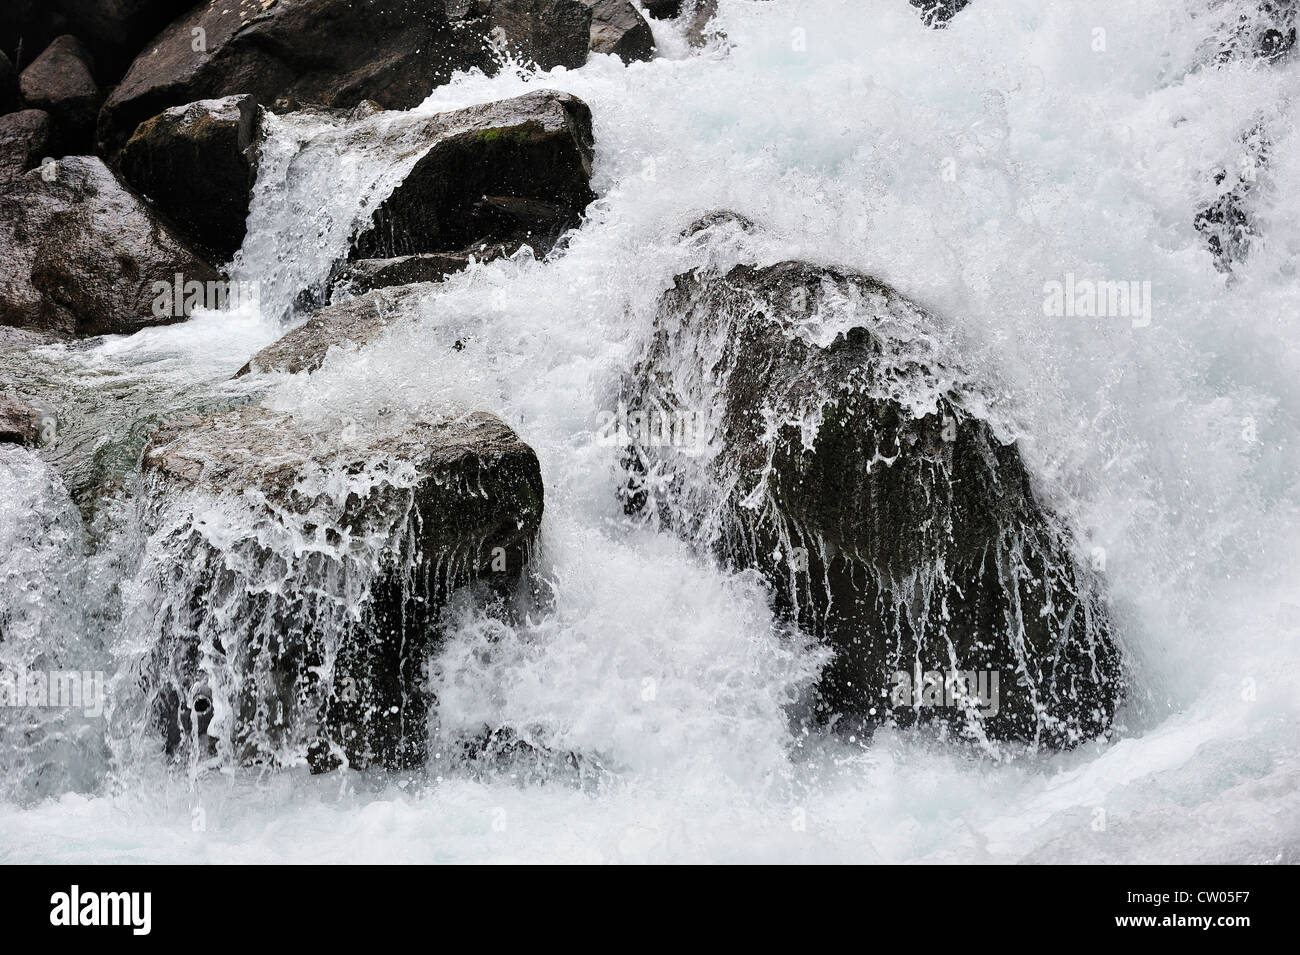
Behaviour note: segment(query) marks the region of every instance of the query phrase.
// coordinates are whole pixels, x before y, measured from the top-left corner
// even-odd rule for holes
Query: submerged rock
[[[1240,139],[1243,146],[1236,166],[1219,169],[1214,176],[1216,197],[1196,212],[1193,222],[1194,228],[1204,236],[1219,272],[1231,272],[1234,265],[1246,260],[1252,243],[1259,233],[1252,211],[1253,199],[1260,177],[1268,167],[1271,144],[1261,124],[1257,124]]]
[[[331,348],[349,346],[363,346],[377,339],[392,322],[409,313],[410,308],[425,290],[421,285],[380,289],[320,310],[305,322],[256,354],[234,376],[239,377],[252,373],[284,372],[293,374],[313,372],[321,366]]]
[[[0,324],[68,337],[131,333],[145,327],[179,321],[185,317],[157,307],[157,282],[171,287],[178,273],[187,281],[208,282],[220,279],[214,268],[95,157],[69,157],[28,172],[0,193]]]
[[[494,37],[511,50],[544,66],[579,66],[586,60],[590,26],[590,12],[577,0],[449,0],[445,3],[419,3],[397,0],[205,0],[165,28],[138,57],[104,105],[99,122],[100,152],[114,156],[140,123],[170,107],[198,100],[247,93],[266,106],[285,96],[327,107],[351,107],[369,99],[388,109],[406,109],[418,104],[457,70],[499,68],[489,40]]]
[[[680,276],[661,300],[654,337],[626,392],[626,438],[631,451],[627,505],[710,549],[730,566],[759,569],[772,585],[778,610],[803,630],[824,640],[836,654],[819,682],[815,707],[819,719],[860,732],[883,722],[933,724],[992,745],[1003,740],[1065,748],[1106,732],[1123,694],[1122,670],[1097,576],[1077,559],[1068,529],[1037,497],[1017,446],[1002,439],[988,419],[982,395],[945,356],[933,318],[893,289],[861,274],[787,261],[775,266]]]
[[[581,0],[592,10],[591,37],[591,51],[599,53],[616,55],[626,62],[653,59],[655,49],[653,33],[645,20],[629,0]]]
[[[970,0],[909,0],[912,6],[916,7],[921,13],[923,21],[926,25],[937,29],[945,27],[952,18],[969,4]]]
[[[361,295],[376,289],[439,281],[468,267],[471,261],[488,262],[511,255],[519,249],[520,242],[501,242],[477,247],[471,251],[451,253],[430,253],[383,259],[361,259],[342,264],[330,283],[334,289],[352,295]]]
[[[369,259],[466,250],[480,244],[513,241],[529,243],[540,256],[550,250],[563,232],[577,225],[586,206],[595,196],[590,186],[594,148],[590,109],[576,97],[552,91],[540,91],[507,100],[400,122],[382,116],[362,121],[337,133],[346,148],[364,143],[384,142],[395,156],[423,152],[404,179],[374,212],[371,226],[355,238],[352,259]],[[321,148],[336,147],[331,135],[320,139]]]
[[[537,456],[501,420],[480,412],[442,423],[417,422],[380,433],[359,433],[353,424],[336,431],[250,405],[207,417],[183,420],[158,431],[144,454],[146,524],[153,530],[139,587],[150,596],[138,609],[150,648],[139,661],[139,676],[152,701],[145,717],[163,730],[173,753],[276,766],[306,761],[317,771],[340,765],[407,767],[423,763],[428,735],[424,665],[438,640],[438,614],[452,591],[480,580],[507,591],[520,574],[543,515],[543,490]]]
[[[190,236],[196,245],[219,261],[228,261],[239,248],[246,232],[246,219],[256,175],[255,151],[261,137],[262,110],[251,96],[234,96],[201,101],[170,109],[141,124],[123,149],[118,166],[125,181],[141,193]]]

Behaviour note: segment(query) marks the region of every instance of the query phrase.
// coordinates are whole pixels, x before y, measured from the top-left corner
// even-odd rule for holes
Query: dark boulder
[[[377,339],[391,323],[405,316],[425,289],[416,285],[380,289],[320,310],[309,319],[254,355],[234,376],[239,377],[252,373],[284,372],[293,374],[313,372],[321,366],[332,347],[363,346]]]
[[[136,54],[168,24],[195,6],[197,0],[52,0],[54,4],[72,25],[95,57],[101,80],[111,82],[123,74]]]
[[[143,455],[146,519],[153,536],[146,576],[159,585],[139,670],[153,703],[147,718],[160,728],[177,758],[215,756],[231,764],[291,765],[305,761],[314,769],[416,766],[425,760],[429,700],[423,669],[439,638],[439,613],[452,591],[476,582],[506,594],[518,579],[541,523],[544,493],[537,456],[510,428],[491,414],[477,413],[438,423],[413,422],[364,433],[349,423],[340,433],[247,405],[232,411],[178,422],[157,432]]]
[[[1067,527],[1039,500],[1019,451],[986,418],[984,397],[945,354],[934,318],[886,285],[851,272],[791,262],[680,276],[661,300],[655,335],[625,394],[631,450],[626,504],[710,549],[729,566],[759,569],[771,584],[778,611],[835,652],[817,687],[814,709],[820,720],[861,733],[880,723],[927,724],[995,746],[997,740],[1065,748],[1106,733],[1123,693],[1122,669],[1096,574],[1078,560]]]
[[[344,263],[332,279],[332,289],[350,295],[358,296],[377,289],[439,281],[468,267],[471,261],[487,262],[510,255],[520,247],[517,243],[497,243],[458,253],[431,253],[383,259],[362,259]]]
[[[643,5],[651,17],[658,19],[670,19],[679,15],[681,11],[683,0],[643,0]]]
[[[581,0],[451,0],[447,5],[451,15],[472,26],[472,32],[501,44],[512,55],[546,70],[561,66],[574,68],[585,64],[590,44],[591,12]]]
[[[655,48],[653,33],[645,20],[629,0],[582,0],[592,10],[591,37],[590,49],[597,53],[618,55],[625,63],[653,59]]]
[[[38,163],[47,153],[50,129],[50,116],[42,110],[24,110],[0,116],[0,184],[15,180]]]
[[[256,149],[261,137],[262,109],[251,96],[234,96],[201,101],[167,110],[141,124],[123,149],[118,166],[124,180],[158,207],[173,223],[185,231],[198,247],[217,261],[229,261],[242,244],[256,172]]]
[[[542,90],[524,96],[397,124],[383,117],[363,121],[338,132],[344,145],[389,140],[405,149],[424,149],[424,154],[374,214],[373,225],[356,237],[351,258],[390,258],[425,253],[456,252],[484,244],[511,241],[529,243],[539,255],[549,251],[563,232],[578,225],[586,205],[596,197],[589,186],[594,152],[590,109],[575,96]],[[317,144],[323,148],[339,148],[332,138],[326,136]]]
[[[96,157],[68,157],[27,173],[0,192],[0,324],[68,337],[130,333],[149,326],[174,322],[185,317],[158,309],[158,282],[171,288],[178,273],[186,282],[219,281],[220,275]]]
[[[99,140],[102,154],[114,156],[140,123],[170,107],[198,100],[247,93],[266,106],[285,96],[326,107],[349,108],[369,99],[390,110],[415,106],[457,70],[476,68],[493,71],[498,65],[487,39],[500,27],[512,48],[544,65],[581,66],[587,55],[590,14],[578,0],[495,0],[488,4],[465,0],[442,3],[399,0],[208,0],[167,26],[135,61],[105,104],[99,119]]]
[[[76,152],[89,152],[102,96],[93,74],[90,55],[81,42],[71,35],[63,35],[54,40],[45,51],[20,74],[20,91],[26,107],[46,111],[53,119],[52,148],[60,155]]]

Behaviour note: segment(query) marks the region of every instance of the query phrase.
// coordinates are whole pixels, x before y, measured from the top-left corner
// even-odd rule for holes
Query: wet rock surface
[[[130,333],[146,327],[180,321],[183,317],[156,308],[158,282],[172,286],[178,273],[187,281],[217,281],[221,277],[207,261],[95,157],[69,157],[28,172],[0,193],[0,324],[66,337]]]
[[[946,358],[933,317],[888,286],[862,275],[796,261],[763,268],[739,266],[724,274],[682,275],[661,301],[655,336],[625,395],[632,419],[627,507],[702,544],[731,566],[758,568],[771,584],[779,611],[835,651],[812,704],[818,720],[859,732],[883,722],[930,724],[964,738],[1066,748],[1105,733],[1124,694],[1122,669],[1098,576],[1079,559],[1068,528],[1040,502],[1019,451],[986,420],[979,390]]]
[[[306,761],[317,772],[343,765],[409,767],[424,762],[429,698],[423,687],[422,666],[438,640],[438,613],[453,590],[477,581],[506,592],[515,584],[540,523],[544,497],[537,457],[499,418],[481,412],[438,423],[413,422],[379,433],[334,432],[248,405],[206,417],[181,420],[158,431],[143,456],[146,496],[160,556],[144,572],[144,581],[165,581],[151,610],[158,628],[142,670],[153,700],[153,720],[166,735],[169,751],[201,761],[213,755],[242,762],[280,765]]]

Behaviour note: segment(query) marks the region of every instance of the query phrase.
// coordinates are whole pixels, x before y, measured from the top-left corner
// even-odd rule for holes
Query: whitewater
[[[335,119],[299,114],[272,119],[235,278],[259,282],[261,302],[132,335],[46,348],[0,367],[15,382],[56,381],[69,446],[128,454],[106,437],[247,396],[321,427],[362,430],[466,407],[499,414],[540,456],[547,508],[532,571],[549,589],[546,608],[512,624],[465,599],[454,603],[447,639],[431,661],[433,761],[426,775],[172,767],[101,722],[72,715],[39,728],[39,741],[0,737],[0,860],[7,862],[1238,862],[1300,863],[1300,220],[1300,140],[1296,120],[1300,59],[1216,61],[1212,50],[1238,0],[976,0],[944,30],[928,30],[905,0],[721,0],[708,44],[694,49],[671,21],[652,21],[661,56],[635,65],[597,54],[581,69],[459,75],[414,110],[425,115],[551,88],[578,95],[594,113],[596,200],[561,252],[478,264],[434,287],[376,344],[335,350],[313,375],[230,376],[284,330],[279,317],[302,287],[325,278],[356,226],[405,174],[378,149],[344,154],[301,147]],[[620,452],[596,437],[652,327],[658,297],[691,268],[794,259],[855,269],[881,279],[943,318],[969,374],[986,383],[1015,432],[1040,495],[1069,522],[1107,580],[1115,629],[1134,682],[1113,737],[1066,752],[1003,758],[887,727],[866,740],[809,732],[792,723],[786,707],[814,682],[826,658],[790,639],[755,575],[727,572],[677,538],[628,520],[619,500]],[[131,481],[87,520],[55,476],[59,462],[0,447],[0,610],[15,636],[6,652],[112,674],[140,651],[135,568],[149,544],[132,525]],[[1239,165],[1242,133],[1262,121],[1273,145],[1250,202],[1258,236],[1230,274],[1218,270],[1193,217],[1215,197],[1215,170]],[[1150,284],[1150,324],[1045,315],[1044,287],[1074,274]],[[454,741],[499,726],[566,759],[488,762],[456,758]],[[736,210],[762,226],[751,235],[714,229],[709,241],[683,241],[683,227],[716,209]]]

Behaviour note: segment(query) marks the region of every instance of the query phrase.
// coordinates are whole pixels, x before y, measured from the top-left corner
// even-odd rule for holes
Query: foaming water
[[[31,807],[0,803],[7,860],[768,861],[1300,861],[1300,672],[1297,413],[1300,383],[1297,198],[1300,186],[1295,107],[1300,61],[1214,60],[1236,2],[976,0],[943,31],[926,30],[905,0],[720,0],[719,36],[699,52],[655,21],[668,58],[629,66],[599,55],[581,70],[460,77],[417,108],[422,115],[548,88],[572,92],[592,106],[597,146],[594,205],[562,254],[543,264],[528,255],[472,268],[435,287],[374,346],[333,351],[318,373],[229,386],[219,382],[277,333],[276,317],[211,316],[94,347],[77,360],[148,380],[178,407],[177,392],[199,386],[225,400],[259,387],[273,411],[368,429],[468,406],[497,412],[539,453],[548,501],[535,567],[545,599],[520,619],[458,601],[451,635],[432,662],[434,746],[502,726],[529,746],[578,755],[594,773],[572,777],[442,758],[430,779],[223,773],[178,780],[146,760],[119,766],[95,795],[64,795]],[[649,333],[659,295],[689,268],[797,258],[853,268],[881,278],[944,319],[969,374],[983,382],[1020,442],[1043,496],[1071,522],[1107,578],[1118,634],[1135,676],[1117,740],[1009,764],[888,729],[868,741],[809,737],[789,717],[823,661],[773,620],[758,580],[722,571],[672,537],[632,526],[618,505],[619,453],[596,434]],[[301,120],[275,132],[237,268],[284,301],[323,277],[357,221],[400,177],[381,155],[309,157],[300,144],[326,123]],[[1215,196],[1214,171],[1238,165],[1242,133],[1262,121],[1274,145],[1251,200],[1260,235],[1230,277],[1218,271],[1193,218]],[[1078,278],[1151,282],[1151,323],[1045,316],[1044,283]],[[700,213],[724,207],[752,217],[762,229],[705,243],[680,240],[679,231]]]

